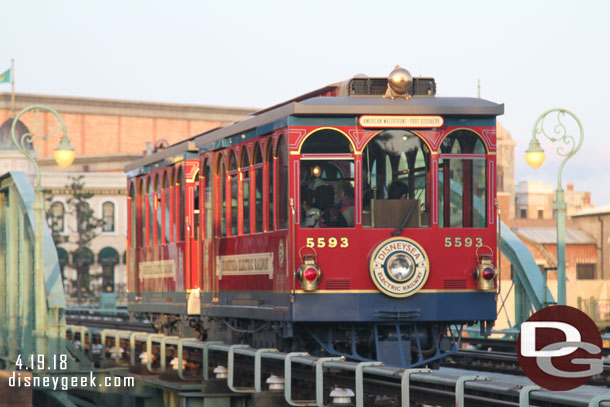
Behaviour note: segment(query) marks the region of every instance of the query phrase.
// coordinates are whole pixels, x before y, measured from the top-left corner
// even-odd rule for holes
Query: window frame
[[[49,208],[51,213],[51,217],[55,218],[55,214],[53,212],[53,207],[57,204],[61,205],[62,210],[61,219],[61,230],[54,230],[53,227],[53,222],[49,227],[53,233],[57,233],[63,236],[66,232],[66,203],[61,199],[55,199],[51,204]]]
[[[300,145],[299,149],[298,158],[299,178],[301,175],[303,161],[338,161],[343,160],[350,161],[353,167],[353,179],[352,179],[354,190],[354,224],[351,226],[341,227],[338,229],[347,230],[354,230],[354,228],[361,225],[361,217],[356,216],[357,212],[362,210],[362,206],[360,202],[361,198],[361,191],[357,190],[356,186],[358,185],[357,179],[360,175],[357,174],[358,168],[358,162],[359,158],[351,139],[345,132],[333,127],[322,127],[309,132]],[[322,131],[329,131],[329,130],[341,135],[345,140],[349,152],[319,153],[303,153],[303,148],[306,147],[308,140],[313,136]],[[303,187],[300,178],[298,187],[299,195],[299,199],[295,199],[294,205],[296,214],[301,214],[301,206],[302,202],[301,191]],[[296,221],[301,228],[301,216],[298,215]],[[290,160],[290,152],[287,150],[288,158],[288,163]],[[287,191],[288,197],[291,191]],[[328,229],[335,229],[333,227]]]
[[[240,234],[239,229],[239,202],[240,198],[239,189],[239,166],[238,157],[235,149],[227,149],[226,184],[227,185],[226,198],[227,236],[236,236]],[[233,197],[233,184],[235,181],[235,193],[237,196]],[[235,201],[235,207],[233,207],[233,201]]]
[[[439,143],[438,152],[438,198],[439,228],[444,229],[456,229],[460,228],[473,229],[480,229],[488,227],[490,223],[488,212],[488,207],[493,204],[489,200],[488,196],[490,187],[488,169],[488,159],[489,149],[483,137],[477,132],[469,128],[454,129],[447,133]],[[469,180],[462,174],[462,218],[460,226],[451,226],[451,210],[445,209],[445,204],[449,198],[449,207],[451,202],[451,182],[445,182],[445,178],[451,180],[451,165],[445,165],[446,162],[450,164],[451,160],[461,160],[462,164],[462,172],[469,171],[471,176]],[[484,190],[484,206],[482,215],[484,220],[482,226],[474,226],[475,222],[474,209],[474,183],[475,161],[482,161],[483,177],[485,183]],[[454,135],[460,132],[466,132],[477,138],[474,143],[472,152],[464,152],[461,142],[459,144],[460,152],[452,153],[443,152],[443,145],[451,136],[456,137],[450,150],[453,150],[453,145],[460,140],[459,135]],[[468,181],[469,184],[470,194],[463,194],[464,186]],[[484,152],[475,152],[478,142],[482,147]],[[443,190],[440,189],[440,184],[441,172],[443,175]],[[470,214],[464,208],[471,208]],[[465,225],[470,223],[470,227]]]
[[[215,203],[215,210],[214,210],[216,222],[215,232],[214,235],[220,238],[227,237],[227,231],[228,227],[227,225],[226,202],[227,189],[226,174],[226,159],[224,151],[219,151],[216,156],[216,172],[215,180],[216,184],[214,201]]]
[[[117,213],[116,209],[117,207],[116,200],[112,199],[104,199],[101,203],[100,207],[101,217],[104,222],[101,229],[101,233],[105,235],[109,235],[116,234],[118,229],[117,226]],[[104,211],[104,207],[107,203],[112,205],[112,230],[104,230],[106,222],[104,218],[105,216]]]
[[[263,147],[261,147],[261,140],[257,140],[253,145],[250,163],[251,169],[251,192],[253,207],[251,225],[251,233],[262,233],[266,230],[264,226],[266,218],[265,203],[267,195],[265,189],[265,162],[263,152]],[[259,175],[261,179],[261,201],[257,204],[256,194]],[[255,162],[258,157],[261,161]],[[258,227],[260,221],[260,231]]]
[[[243,146],[240,152],[238,162],[238,197],[238,211],[239,215],[238,224],[238,234],[243,235],[251,234],[252,229],[251,225],[252,215],[252,197],[251,193],[252,173],[251,168],[250,153],[247,146]],[[245,172],[248,176],[248,187],[244,188]],[[247,198],[246,195],[246,190],[247,188]],[[247,163],[243,164],[245,160]]]
[[[274,167],[276,167],[276,177],[277,193],[275,201],[277,201],[276,210],[276,226],[278,230],[288,230],[290,221],[289,196],[289,176],[290,156],[286,139],[283,134],[279,134],[275,143],[275,150],[274,159],[277,161]],[[282,215],[286,217],[282,220]]]
[[[277,229],[275,216],[277,212],[275,207],[277,199],[273,199],[275,193],[276,179],[275,168],[276,170],[274,151],[274,137],[268,136],[263,159],[264,160],[265,178],[264,189],[267,200],[266,204],[264,206],[266,210],[265,210],[267,222],[264,223],[263,228],[265,232],[272,232]]]

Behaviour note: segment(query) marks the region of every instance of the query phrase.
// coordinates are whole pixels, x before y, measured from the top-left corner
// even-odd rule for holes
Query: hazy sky
[[[505,114],[498,119],[517,142],[515,180],[539,180],[556,186],[559,158],[549,141],[541,140],[548,159],[538,171],[529,170],[523,158],[537,117],[546,110],[557,107],[568,109],[582,120],[586,139],[580,151],[568,161],[563,173],[564,184],[574,181],[576,189],[591,191],[594,205],[610,205],[610,141],[604,130],[609,124],[610,65],[610,1],[331,1],[160,1],[22,0],[3,3],[0,27],[0,73],[10,66],[11,57],[16,59],[16,92],[40,94],[262,108],[361,73],[373,76],[386,76],[398,63],[415,75],[436,77],[439,96],[477,96],[477,79],[481,80],[481,97],[505,105]],[[0,84],[0,92],[10,92],[9,84]]]

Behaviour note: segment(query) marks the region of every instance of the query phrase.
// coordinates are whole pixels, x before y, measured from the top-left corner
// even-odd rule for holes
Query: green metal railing
[[[43,264],[42,277],[44,281],[44,293],[35,289],[34,255],[35,245],[35,216],[32,206],[35,199],[35,193],[25,173],[17,171],[8,173],[0,177],[0,357],[3,361],[4,368],[12,368],[19,355],[23,361],[28,361],[31,355],[53,355],[66,354],[64,309],[66,305],[56,249],[46,222],[43,226]],[[36,330],[36,314],[45,316],[48,322],[44,330]]]

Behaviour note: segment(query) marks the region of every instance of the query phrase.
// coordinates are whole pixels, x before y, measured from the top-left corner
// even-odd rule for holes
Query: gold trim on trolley
[[[384,294],[378,290],[372,289],[374,290],[317,290],[314,292],[308,292],[301,290],[296,290],[295,293],[298,294],[343,294],[348,293],[352,294],[357,293],[375,293]],[[481,290],[475,289],[421,289],[414,294],[425,293],[457,293],[478,292],[482,292]]]

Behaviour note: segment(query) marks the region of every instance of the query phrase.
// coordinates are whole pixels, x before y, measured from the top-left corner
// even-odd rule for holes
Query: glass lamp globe
[[[544,151],[541,147],[539,142],[537,139],[533,138],[530,142],[529,148],[526,151],[525,159],[528,164],[534,169],[536,169],[540,167],[544,161],[545,157]]]
[[[75,158],[75,152],[68,139],[64,136],[54,151],[54,158],[56,162],[60,167],[65,168],[70,166],[73,162]]]

